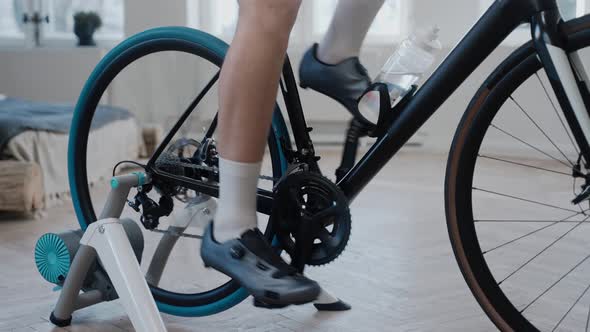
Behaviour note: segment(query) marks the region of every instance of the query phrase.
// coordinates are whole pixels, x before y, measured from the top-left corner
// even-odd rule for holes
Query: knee
[[[297,17],[302,0],[240,0],[240,19],[249,20],[256,22],[265,28],[277,33],[285,32],[289,33],[293,26]]]

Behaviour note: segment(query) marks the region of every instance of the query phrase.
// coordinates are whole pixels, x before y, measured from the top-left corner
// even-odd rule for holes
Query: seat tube
[[[590,116],[585,104],[581,89],[585,87],[584,80],[587,76],[577,54],[568,55],[566,48],[566,38],[559,29],[559,24],[561,20],[559,9],[552,9],[537,14],[533,17],[531,25],[534,44],[562,111],[580,149],[586,163],[590,163],[590,148],[588,144],[590,140]]]

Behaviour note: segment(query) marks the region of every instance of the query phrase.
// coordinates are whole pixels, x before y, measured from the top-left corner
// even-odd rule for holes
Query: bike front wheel
[[[523,46],[502,63],[480,89],[467,109],[456,133],[448,161],[445,188],[445,199],[448,230],[455,256],[466,281],[482,308],[499,329],[506,331],[588,331],[590,319],[590,247],[587,240],[590,235],[590,207],[587,201],[571,204],[586,184],[589,172],[557,101],[533,45],[529,43]],[[584,58],[590,44],[590,15],[561,24],[561,29],[567,33],[568,52],[578,52]]]

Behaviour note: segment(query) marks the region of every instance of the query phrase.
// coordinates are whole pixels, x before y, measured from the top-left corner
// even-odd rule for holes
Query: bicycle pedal
[[[351,309],[352,307],[348,304],[340,300],[338,302],[326,304],[316,303],[314,303],[315,308],[319,311],[334,312],[343,311],[347,311]]]

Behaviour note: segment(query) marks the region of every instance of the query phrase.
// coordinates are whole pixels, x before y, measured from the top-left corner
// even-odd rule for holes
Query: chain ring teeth
[[[330,263],[340,256],[347,244],[351,234],[351,218],[348,205],[348,201],[339,187],[327,178],[319,174],[306,171],[300,171],[288,175],[279,182],[275,190],[275,210],[274,215],[276,235],[282,246],[289,255],[293,254],[296,244],[295,235],[301,218],[312,218],[314,225],[313,238],[314,242],[311,255],[306,265],[320,266]],[[331,208],[334,212],[315,221],[314,218],[322,217],[321,213],[326,211]],[[298,200],[293,194],[301,196]],[[323,240],[329,240],[328,244]],[[331,230],[326,227],[332,226]]]

